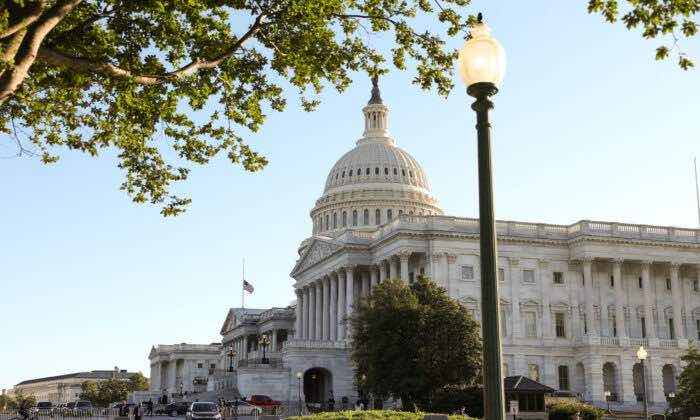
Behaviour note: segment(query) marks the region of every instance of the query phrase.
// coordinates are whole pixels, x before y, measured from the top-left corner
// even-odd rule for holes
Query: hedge
[[[387,410],[368,410],[366,411],[349,411],[327,412],[320,413],[307,416],[303,416],[289,417],[288,420],[422,420],[426,413],[416,412],[393,411]],[[458,415],[450,415],[448,420],[472,420],[469,417]]]
[[[602,418],[604,411],[596,407],[586,404],[578,402],[562,402],[553,404],[548,407],[548,420],[571,420],[575,419],[577,413],[579,413],[581,420],[599,420]]]

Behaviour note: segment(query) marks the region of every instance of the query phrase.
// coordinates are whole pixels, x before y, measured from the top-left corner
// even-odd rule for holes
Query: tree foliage
[[[415,69],[414,83],[422,89],[435,89],[441,96],[450,93],[456,51],[446,46],[444,37],[465,37],[474,18],[466,9],[471,0],[8,0],[0,0],[0,134],[17,143],[19,154],[40,155],[43,163],[54,163],[65,148],[96,156],[107,151],[114,152],[124,176],[121,187],[135,202],[161,205],[163,215],[177,215],[189,205],[190,198],[173,193],[173,183],[186,180],[193,166],[206,164],[219,155],[249,171],[260,171],[268,161],[243,139],[259,130],[270,111],[283,111],[288,100],[284,88],[299,92],[304,110],[312,110],[318,103],[318,95],[327,86],[341,92],[351,83],[351,73],[382,74],[392,67],[400,70]],[[643,26],[645,38],[664,34],[694,36],[698,28],[693,20],[700,0],[619,0],[632,9],[621,18],[629,28]],[[590,12],[601,13],[611,22],[618,20],[618,0],[588,0]],[[383,34],[393,37],[392,48],[383,51],[375,47],[371,38]],[[687,70],[693,63],[683,54],[678,63]],[[669,46],[657,49],[657,58],[668,56]],[[431,31],[423,28],[426,21],[438,21]]]
[[[81,385],[81,393],[80,398],[87,400],[98,406],[106,406],[112,403],[126,400],[129,393],[135,391],[142,391],[148,389],[148,381],[140,372],[132,375],[127,379],[114,378],[102,381],[84,381]]]
[[[696,347],[691,346],[686,353],[680,358],[685,366],[678,378],[676,396],[670,399],[669,403],[671,411],[682,418],[686,418],[700,416],[700,352]]]
[[[8,408],[15,410],[24,407],[32,407],[36,406],[36,398],[32,395],[26,395],[21,391],[17,391],[13,397],[7,397],[6,403]]]
[[[433,398],[437,393],[449,386],[471,387],[480,381],[481,353],[481,343],[478,324],[472,319],[466,310],[429,279],[420,277],[411,287],[398,280],[388,280],[374,287],[372,295],[358,303],[350,320],[353,336],[352,358],[357,367],[356,378],[361,391],[380,398],[394,397],[401,398],[404,409],[430,409]]]

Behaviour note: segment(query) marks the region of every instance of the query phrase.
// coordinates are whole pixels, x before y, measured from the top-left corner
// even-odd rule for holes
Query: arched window
[[[370,168],[366,168],[366,173],[364,174],[369,175],[370,173]]]
[[[357,175],[360,176],[362,171],[361,170],[359,167],[357,170]]]
[[[357,226],[358,222],[358,215],[357,210],[353,210],[353,226]]]
[[[342,227],[347,227],[347,213],[348,212],[344,211],[342,213]]]
[[[336,229],[337,227],[337,213],[333,213],[333,229]]]
[[[375,167],[375,175],[378,175],[379,173],[379,167]]]
[[[326,214],[325,219],[325,230],[329,230],[329,216],[330,215]]]
[[[345,176],[345,170],[344,172],[343,170],[342,175],[341,177],[344,178]]]
[[[405,177],[406,175],[405,169],[402,169],[402,176]]]
[[[338,177],[338,173],[335,174],[335,178],[337,181]]]
[[[399,216],[403,214],[403,210],[399,209],[398,214]]]
[[[369,225],[369,211],[368,209],[364,209],[363,216],[363,224],[366,225],[364,226]]]
[[[393,209],[388,209],[387,212],[387,221],[391,221],[393,217],[392,210]]]
[[[398,175],[398,173],[397,168],[393,168],[393,173],[394,175]]]
[[[381,213],[379,209],[376,209],[375,212],[375,223],[376,225],[380,225],[381,223]]]
[[[388,175],[389,173],[389,171],[387,167],[385,167],[384,170],[385,175]]]

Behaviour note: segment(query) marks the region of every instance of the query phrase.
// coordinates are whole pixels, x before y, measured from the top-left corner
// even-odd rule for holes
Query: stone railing
[[[629,338],[630,346],[633,347],[638,347],[643,346],[648,348],[649,347],[649,343],[648,339],[644,338]]]
[[[600,344],[602,345],[619,346],[620,342],[620,340],[616,337],[600,337]]]
[[[585,220],[569,225],[560,225],[511,221],[496,221],[496,228],[497,234],[503,236],[518,236],[532,238],[568,240],[579,236],[596,236],[678,242],[700,243],[700,229],[690,229],[644,225],[590,221]],[[347,230],[344,235],[359,241],[374,241],[382,239],[399,230],[416,230],[423,231],[427,230],[450,231],[459,233],[478,234],[480,230],[478,219],[446,216],[427,216],[403,214],[395,219],[379,227],[373,232],[369,232],[357,230]]]
[[[665,348],[678,348],[678,341],[674,339],[660,339],[659,341],[660,347]]]
[[[294,310],[287,308],[272,308],[259,314],[259,321],[264,321],[275,318],[281,318],[285,319],[294,318],[295,316]]]
[[[159,345],[154,348],[156,353],[168,354],[174,352],[206,352],[219,351],[221,346],[218,344],[213,344],[209,345],[205,344],[197,344],[179,343],[181,344],[165,345]]]
[[[349,348],[349,344],[345,341],[312,340],[300,340],[294,339],[286,342],[284,347],[285,349],[298,348],[323,349],[344,349]]]

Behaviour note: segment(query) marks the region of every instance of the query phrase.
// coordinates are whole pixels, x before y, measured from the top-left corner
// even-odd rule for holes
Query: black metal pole
[[[644,417],[643,415],[644,420],[648,420],[648,409],[646,379],[646,375],[644,361],[643,359],[640,359],[642,372],[643,395],[643,401]]]
[[[493,83],[476,83],[468,86],[467,93],[477,99],[471,106],[477,115],[479,195],[480,246],[481,274],[483,357],[484,411],[484,418],[491,420],[505,420],[505,408],[502,369],[502,351],[500,339],[499,304],[497,270],[497,254],[494,209],[490,131],[488,112],[494,106],[489,97],[499,92]]]
[[[301,382],[301,378],[298,378],[298,394],[299,416],[303,415],[302,414],[302,408],[301,389],[302,384]]]

